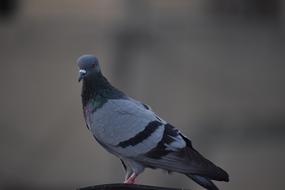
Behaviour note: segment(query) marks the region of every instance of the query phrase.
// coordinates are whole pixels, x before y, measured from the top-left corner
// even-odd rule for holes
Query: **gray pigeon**
[[[229,182],[229,175],[222,169],[203,157],[198,151],[194,149],[189,139],[177,129],[154,113],[149,106],[126,95],[126,94],[112,86],[102,74],[97,58],[92,55],[84,55],[78,58],[77,62],[80,74],[79,81],[83,80],[82,93],[83,112],[87,127],[91,132],[96,140],[109,152],[120,158],[125,169],[126,173],[124,183],[134,183],[137,176],[144,171],[145,167],[154,169],[159,168],[171,172],[178,172],[184,174],[208,190],[218,190],[217,186],[210,180],[224,181]]]

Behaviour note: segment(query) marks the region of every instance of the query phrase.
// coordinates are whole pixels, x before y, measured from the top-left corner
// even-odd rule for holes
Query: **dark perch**
[[[77,189],[80,190],[181,190],[185,188],[169,188],[165,187],[151,186],[146,185],[128,184],[102,184],[104,185],[100,185],[85,187]]]

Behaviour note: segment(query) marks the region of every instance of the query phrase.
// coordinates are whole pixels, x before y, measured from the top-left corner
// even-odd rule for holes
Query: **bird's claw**
[[[137,176],[134,172],[129,178],[124,181],[125,184],[134,184],[135,182],[135,180]]]

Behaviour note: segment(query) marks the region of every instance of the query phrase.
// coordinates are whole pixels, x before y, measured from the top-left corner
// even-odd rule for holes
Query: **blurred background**
[[[82,85],[77,82],[78,72],[75,61],[82,54],[96,54],[99,58],[103,72],[112,83],[129,95],[150,105],[160,116],[179,128],[192,140],[195,147],[208,158],[230,173],[230,183],[216,183],[220,188],[229,190],[274,189],[284,189],[285,151],[285,64],[285,3],[281,0],[190,0],[146,0],[142,1],[134,0],[0,0],[0,83],[1,87],[0,102],[0,189],[70,189],[97,184],[122,182],[124,174],[120,161],[100,147],[86,128],[83,118],[80,93]],[[182,175],[176,174],[169,175],[159,170],[147,170],[138,178],[139,183],[172,187],[181,187],[189,189],[202,189]]]

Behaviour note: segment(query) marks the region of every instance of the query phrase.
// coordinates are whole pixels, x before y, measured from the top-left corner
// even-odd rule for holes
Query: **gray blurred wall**
[[[150,1],[118,0],[81,0],[47,1],[20,0],[14,15],[0,17],[0,68],[1,72],[0,117],[0,189],[34,189],[53,188],[68,189],[97,184],[122,182],[124,174],[119,160],[102,149],[95,141],[85,127],[81,108],[80,91],[81,85],[77,81],[77,70],[75,61],[80,54],[91,53],[99,57],[103,71],[112,83],[130,95],[150,105],[160,116],[179,128],[193,141],[194,146],[210,159],[227,170],[230,175],[231,183],[217,183],[223,189],[233,190],[270,189],[282,189],[285,185],[283,172],[285,168],[285,101],[284,76],[285,44],[285,8],[283,0],[238,0],[232,1],[220,0],[216,1],[204,0],[181,1],[163,0]],[[139,177],[138,183],[193,189],[201,189],[184,176],[177,174],[168,175],[158,170],[148,170]]]

